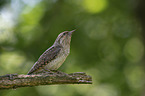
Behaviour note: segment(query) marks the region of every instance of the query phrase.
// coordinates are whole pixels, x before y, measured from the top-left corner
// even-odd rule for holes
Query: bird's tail
[[[31,75],[33,73],[37,71],[37,67],[36,69],[37,65],[36,67],[37,63],[36,61],[35,63],[28,73],[27,74],[27,75]]]

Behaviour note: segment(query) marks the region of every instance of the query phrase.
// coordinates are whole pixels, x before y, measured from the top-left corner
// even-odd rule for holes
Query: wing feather
[[[29,74],[30,74],[37,71],[38,70],[42,69],[42,68],[54,59],[56,58],[59,53],[61,49],[61,46],[53,46],[51,47],[44,52],[39,58],[38,60],[33,66],[28,73]]]

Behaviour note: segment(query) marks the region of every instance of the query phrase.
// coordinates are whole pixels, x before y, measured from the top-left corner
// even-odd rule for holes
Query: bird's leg
[[[43,72],[46,73],[51,74],[55,74],[55,72],[53,72],[53,71],[46,68],[43,68]]]
[[[43,68],[45,72],[51,72],[49,69],[45,68]]]
[[[69,75],[65,73],[58,70],[50,70],[53,72],[57,73],[58,74],[67,75]]]
[[[45,68],[44,68],[42,69],[41,69],[37,71],[32,73],[31,75],[40,74],[53,74],[55,72],[52,72],[49,70]]]

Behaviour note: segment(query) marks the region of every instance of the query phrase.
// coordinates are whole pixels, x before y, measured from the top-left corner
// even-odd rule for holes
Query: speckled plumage
[[[28,73],[28,75],[36,72],[42,69],[55,70],[57,70],[63,63],[69,54],[70,52],[70,44],[72,32],[76,31],[74,30],[72,31],[66,31],[59,34],[53,45],[44,52],[35,63]]]

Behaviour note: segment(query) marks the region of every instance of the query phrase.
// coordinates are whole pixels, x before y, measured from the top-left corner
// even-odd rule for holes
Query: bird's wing
[[[37,70],[41,69],[50,62],[57,57],[57,56],[61,49],[61,46],[53,46],[51,47],[44,52],[39,58],[38,60],[33,66],[28,73],[29,74],[30,74],[37,71]]]

